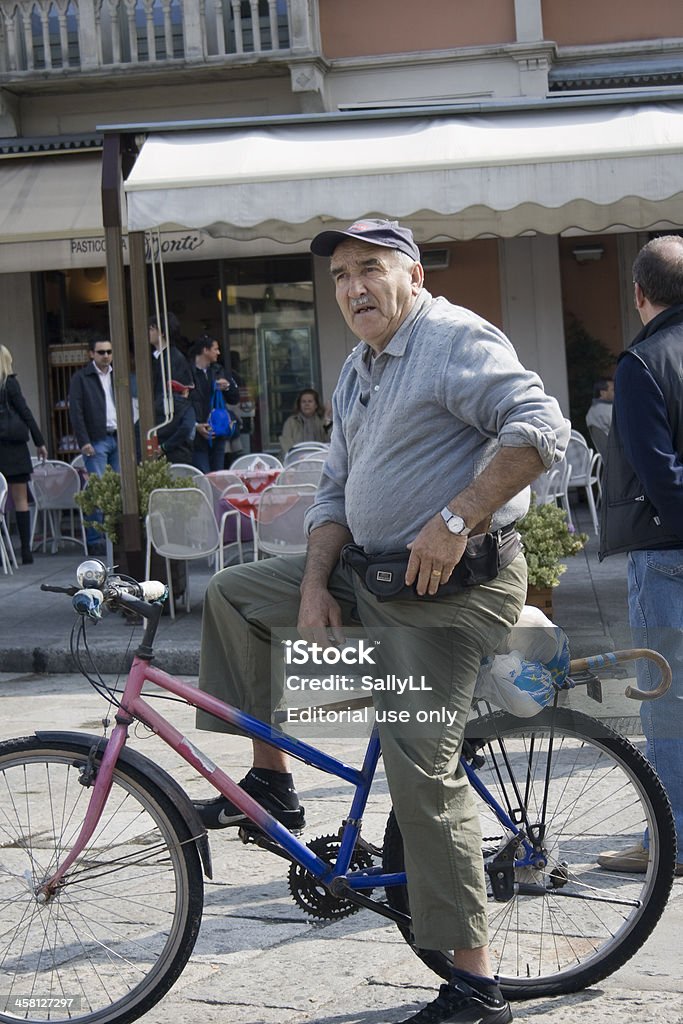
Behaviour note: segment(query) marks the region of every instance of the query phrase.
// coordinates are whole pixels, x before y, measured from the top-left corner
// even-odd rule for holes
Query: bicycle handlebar
[[[78,606],[75,602],[74,608],[82,615],[88,615],[93,618],[100,618],[99,603],[119,603],[127,605],[140,613],[144,618],[148,618],[160,607],[157,603],[167,595],[166,585],[158,581],[127,581],[116,578],[109,578],[101,589],[83,588],[76,586],[64,586],[41,584],[42,591],[64,594],[73,598],[84,597]],[[98,603],[95,595],[100,595]]]
[[[590,671],[641,658],[653,661],[660,670],[660,680],[658,686],[650,691],[644,691],[636,687],[626,686],[625,695],[629,698],[644,701],[654,700],[664,695],[671,685],[672,675],[670,666],[666,659],[658,652],[648,649],[639,648],[618,651],[572,660],[570,664],[570,675],[582,671]]]

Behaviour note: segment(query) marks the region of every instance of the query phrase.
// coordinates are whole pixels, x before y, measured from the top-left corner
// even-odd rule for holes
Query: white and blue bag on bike
[[[475,688],[474,699],[486,700],[492,705],[521,718],[533,717],[552,702],[558,689],[565,688],[570,661],[567,637],[561,629],[555,626],[539,609],[525,607],[516,626],[512,630],[503,647],[493,656],[483,660]]]

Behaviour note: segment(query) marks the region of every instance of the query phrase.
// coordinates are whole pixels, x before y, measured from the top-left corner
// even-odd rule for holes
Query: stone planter
[[[553,619],[553,587],[537,587],[529,584],[527,591],[526,604],[541,609],[549,619]]]

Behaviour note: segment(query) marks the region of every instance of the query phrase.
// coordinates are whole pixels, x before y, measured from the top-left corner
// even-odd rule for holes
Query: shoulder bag
[[[211,397],[211,407],[208,418],[208,423],[215,438],[220,439],[233,439],[239,432],[239,422],[232,412],[227,407],[221,391],[214,382]]]

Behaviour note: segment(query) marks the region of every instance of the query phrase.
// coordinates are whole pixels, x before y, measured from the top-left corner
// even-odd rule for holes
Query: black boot
[[[29,511],[15,511],[17,525],[21,546],[21,550],[22,564],[33,564],[33,556],[31,551],[30,538],[31,529],[30,528],[30,515]]]

